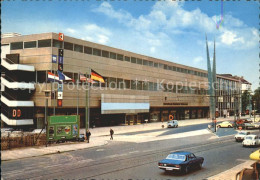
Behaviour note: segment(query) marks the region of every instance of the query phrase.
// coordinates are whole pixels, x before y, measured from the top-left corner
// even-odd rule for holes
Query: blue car
[[[158,167],[166,171],[177,171],[185,173],[188,173],[191,169],[195,169],[196,168],[201,169],[204,161],[204,158],[202,157],[196,157],[193,153],[184,151],[176,151],[178,152],[173,152],[169,154],[166,158],[158,162]]]

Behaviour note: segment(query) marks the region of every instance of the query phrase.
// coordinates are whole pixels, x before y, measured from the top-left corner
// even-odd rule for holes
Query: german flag
[[[91,80],[97,81],[103,83],[105,83],[104,78],[99,74],[93,70],[91,70]]]

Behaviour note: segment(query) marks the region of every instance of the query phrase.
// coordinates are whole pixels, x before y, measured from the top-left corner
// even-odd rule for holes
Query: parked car
[[[169,154],[166,158],[158,162],[158,167],[166,171],[177,171],[187,173],[192,169],[197,168],[201,169],[204,161],[204,158],[202,157],[196,157],[193,153],[184,151],[176,151],[178,152],[173,152]]]
[[[255,152],[251,153],[249,157],[250,157],[251,160],[255,160],[259,161],[260,159],[260,149],[256,150]]]
[[[167,127],[169,128],[174,127],[178,127],[178,121],[176,120],[172,120],[167,122]]]
[[[85,135],[84,134],[80,134],[78,140],[78,141],[83,142],[85,141]]]
[[[235,135],[235,139],[237,142],[242,141],[243,141],[245,136],[250,134],[250,132],[242,131],[240,132]]]
[[[225,127],[226,129],[226,127],[230,128],[233,127],[233,124],[227,121],[223,121],[225,122],[218,123],[217,126],[219,128]]]
[[[249,135],[245,136],[243,141],[242,144],[244,146],[256,146],[260,144],[260,140],[258,136],[256,135]]]

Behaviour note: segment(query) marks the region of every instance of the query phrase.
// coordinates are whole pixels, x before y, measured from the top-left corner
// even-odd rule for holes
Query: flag
[[[91,70],[91,80],[97,81],[103,83],[105,83],[104,78],[99,74],[93,70]]]
[[[58,75],[56,75],[50,72],[48,72],[48,81],[56,81],[61,82]]]
[[[86,81],[87,79],[85,75],[80,73],[79,72],[80,80],[81,81]]]
[[[68,81],[73,81],[73,82],[75,81],[64,74],[60,71],[59,70],[57,71],[58,73],[59,80]]]

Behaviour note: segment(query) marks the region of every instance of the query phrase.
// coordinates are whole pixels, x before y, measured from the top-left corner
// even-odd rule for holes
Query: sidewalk
[[[207,178],[207,180],[235,180],[236,178],[236,174],[242,170],[242,169],[247,168],[252,169],[251,165],[256,162],[252,160],[248,160],[232,168],[218,174],[211,177]]]
[[[167,128],[167,122],[156,122],[152,123],[142,124],[137,125],[125,126],[116,126],[106,127],[90,128],[91,136],[102,136],[109,135],[110,129],[111,128],[114,130],[115,134],[127,133],[132,132],[146,131],[151,130],[162,129],[162,125],[164,125],[164,128]],[[203,119],[199,119],[183,120],[179,120],[178,123],[179,123],[179,127],[184,126],[200,124],[205,123],[212,123],[212,120],[205,118]],[[227,118],[217,118],[217,123],[223,121],[230,121],[234,120],[234,116]],[[80,129],[80,133],[82,134],[85,134],[85,129]]]
[[[3,161],[24,158],[39,156],[56,153],[63,152],[78,150],[88,148],[100,146],[107,144],[109,139],[109,131],[111,127],[115,131],[115,136],[119,141],[136,142],[145,142],[149,139],[157,140],[168,139],[172,138],[171,136],[159,137],[155,139],[148,137],[153,136],[157,136],[159,132],[150,132],[146,134],[142,134],[142,136],[136,136],[134,135],[130,136],[118,135],[116,134],[131,132],[146,131],[159,129],[162,130],[162,124],[167,132],[167,123],[158,122],[156,123],[151,123],[138,125],[126,126],[121,126],[105,127],[90,129],[91,135],[90,143],[82,142],[74,142],[58,144],[52,144],[47,147],[43,146],[22,148],[1,151],[1,158]],[[179,126],[185,126],[198,124],[205,123],[211,123],[212,121],[208,119],[195,119],[191,120],[185,120],[179,121]],[[207,133],[207,130],[201,130],[196,132],[192,131],[189,133],[180,133],[179,136],[174,135],[175,138],[182,137],[186,137],[192,135],[201,133],[203,134]],[[233,120],[233,116],[229,118],[218,118],[217,121],[222,121]],[[85,129],[80,129],[80,133],[85,134]]]

